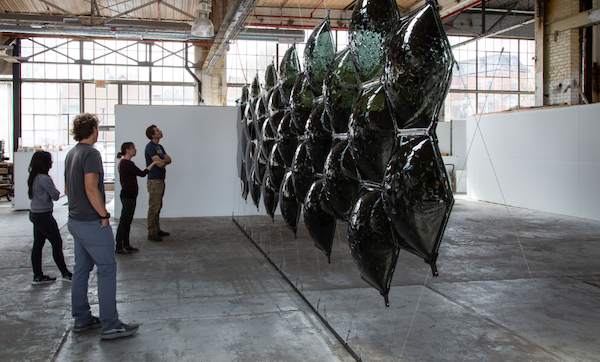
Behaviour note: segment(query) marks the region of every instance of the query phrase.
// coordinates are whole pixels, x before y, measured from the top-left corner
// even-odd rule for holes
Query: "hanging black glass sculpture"
[[[272,219],[274,222],[274,217],[279,200],[279,188],[275,184],[273,173],[268,168],[263,181],[262,186],[263,202],[267,213]]]
[[[308,119],[305,130],[308,154],[311,159],[316,172],[321,173],[324,171],[324,166],[327,155],[331,149],[332,137],[330,117],[325,110],[324,104],[321,102],[316,105]]]
[[[353,206],[359,198],[361,194],[361,189],[358,171],[355,161],[349,149],[347,139],[336,144],[329,154],[326,161],[325,168],[325,192],[332,208],[337,218],[347,223]]]
[[[254,165],[255,158],[257,147],[258,149],[258,141],[256,140],[249,140],[246,145],[245,160],[246,174],[248,177],[249,182],[251,180],[249,176],[251,175],[252,168]]]
[[[280,190],[280,207],[283,218],[286,224],[293,232],[296,238],[297,229],[301,211],[302,204],[297,201],[297,197],[292,178],[292,172],[288,171],[285,175]]]
[[[372,191],[362,196],[353,208],[348,227],[348,240],[351,252],[363,280],[378,290],[384,298],[386,307],[389,306],[388,294],[401,247],[396,242],[393,229],[384,209],[380,191]]]
[[[314,28],[306,43],[304,54],[304,66],[307,79],[315,96],[320,96],[322,93],[323,81],[330,65],[334,58],[335,50],[329,17],[328,14],[323,21]]]
[[[325,253],[329,263],[331,263],[331,253],[336,227],[336,219],[325,194],[323,179],[319,179],[312,184],[307,194],[303,208],[304,212],[304,222],[310,235],[313,240],[316,247]]]
[[[269,122],[264,122],[262,132],[262,137],[260,142],[260,146],[263,158],[266,160],[268,160],[276,139],[276,134],[273,130]]]
[[[383,198],[387,214],[399,236],[403,241],[413,247],[411,251],[422,257],[431,266],[433,274],[437,275],[436,263],[438,251],[454,200],[437,143],[433,136],[427,135],[420,136],[406,136],[408,140],[399,149],[390,162],[385,172]]]
[[[326,75],[323,85],[325,100],[325,108],[331,119],[333,130],[337,133],[344,133],[348,131],[348,121],[359,95],[359,82],[357,72],[349,48],[346,48],[336,55]]]
[[[267,67],[265,73],[265,89],[269,90],[274,87],[277,83],[277,72],[275,66],[273,62],[271,62]]]
[[[292,120],[290,112],[285,114],[280,123],[277,132],[277,142],[279,145],[278,149],[287,167],[291,167],[292,162],[294,154],[299,142],[298,139],[299,134],[295,124]]]
[[[280,63],[279,76],[279,82],[281,95],[284,102],[289,106],[291,91],[295,83],[297,78],[301,71],[300,64],[295,43],[286,51]]]
[[[291,93],[290,110],[292,118],[295,123],[297,128],[304,131],[306,123],[313,107],[314,99],[313,93],[309,84],[307,77],[302,72],[298,77]]]
[[[292,164],[292,178],[298,199],[297,202],[304,203],[306,195],[315,178],[315,171],[311,160],[307,151],[307,142],[304,141],[297,147]]]
[[[244,108],[245,109],[246,104],[248,101],[249,96],[249,92],[248,88],[246,84],[242,85],[241,96],[238,103],[242,108],[242,112]]]
[[[257,134],[255,125],[255,121],[254,110],[251,102],[247,102],[246,108],[245,110],[243,119],[245,120],[246,124],[244,128],[246,135],[246,140],[253,140],[257,139]]]
[[[358,0],[355,4],[348,30],[349,47],[356,65],[360,81],[364,83],[381,77],[384,71],[383,67],[385,59],[386,47],[383,46],[386,38],[391,32],[400,17],[397,6],[396,1],[392,0]]]
[[[350,122],[349,133],[349,147],[355,159],[362,178],[376,182],[381,182],[387,165],[393,153],[396,143],[396,128],[382,82],[377,82],[368,87],[363,89],[354,109]]]
[[[428,128],[433,120],[437,119],[441,108],[448,92],[452,71],[453,58],[451,48],[444,30],[438,13],[433,4],[429,3],[410,14],[400,22],[387,42],[388,51],[385,68],[385,82],[386,90],[389,95],[398,127],[403,129],[412,128]]]

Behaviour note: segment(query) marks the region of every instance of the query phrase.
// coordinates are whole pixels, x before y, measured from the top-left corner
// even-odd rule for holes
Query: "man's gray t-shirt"
[[[69,206],[69,217],[75,220],[84,222],[100,220],[100,216],[95,210],[90,203],[85,190],[85,186],[84,175],[90,173],[99,173],[98,184],[98,188],[105,203],[105,193],[103,181],[103,168],[101,156],[98,150],[86,143],[78,143],[75,147],[68,152],[65,161],[65,182]]]

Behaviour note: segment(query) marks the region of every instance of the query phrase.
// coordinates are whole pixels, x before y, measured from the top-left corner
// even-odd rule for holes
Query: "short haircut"
[[[146,134],[147,138],[151,140],[155,132],[154,128],[158,126],[155,125],[150,125],[146,130]]]
[[[80,141],[86,139],[92,135],[95,128],[98,126],[99,122],[98,118],[94,115],[89,113],[85,113],[77,115],[73,122],[73,127],[71,133],[76,141]]]

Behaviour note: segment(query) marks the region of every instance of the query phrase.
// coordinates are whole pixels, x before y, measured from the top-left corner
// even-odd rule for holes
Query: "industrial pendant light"
[[[208,18],[208,14],[212,11],[212,6],[208,4],[206,0],[200,0],[199,7],[199,16],[194,22],[191,29],[191,35],[195,37],[202,38],[214,38],[214,27],[212,21]]]

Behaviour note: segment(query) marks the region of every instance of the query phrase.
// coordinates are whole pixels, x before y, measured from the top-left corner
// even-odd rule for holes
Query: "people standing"
[[[138,192],[139,189],[137,181],[137,177],[145,177],[155,165],[164,163],[161,161],[153,161],[145,170],[140,170],[131,159],[136,155],[137,151],[133,142],[124,142],[121,147],[121,151],[117,154],[117,158],[122,158],[118,165],[119,176],[121,187],[121,192],[120,197],[122,205],[122,210],[119,224],[116,235],[116,254],[127,255],[134,251],[138,251],[139,249],[132,247],[129,240],[131,223],[132,223],[135,211]]]
[[[94,115],[87,113],[77,116],[73,122],[72,134],[78,144],[68,152],[65,162],[65,181],[69,207],[68,228],[74,239],[75,266],[72,281],[72,314],[75,319],[73,332],[81,332],[88,329],[102,327],[101,339],[113,339],[132,335],[138,330],[139,325],[122,323],[119,319],[116,304],[116,280],[117,264],[113,250],[115,243],[112,229],[109,222],[110,216],[105,206],[105,196],[103,178],[103,166],[100,153],[93,147],[98,137],[98,118]],[[98,298],[100,314],[99,318],[92,315],[87,295],[89,274],[95,264],[97,269]]]
[[[34,274],[33,284],[42,284],[52,282],[57,278],[44,275],[42,271],[42,252],[46,239],[51,243],[52,247],[54,260],[62,275],[63,280],[71,282],[72,274],[68,269],[65,263],[62,247],[63,241],[56,221],[53,216],[53,204],[52,200],[59,200],[60,194],[48,173],[52,166],[53,161],[50,153],[45,151],[36,151],[33,156],[28,169],[29,173],[28,184],[28,195],[31,200],[29,217],[34,227],[34,241],[31,256],[32,265]]]
[[[155,125],[150,125],[146,131],[146,135],[150,141],[146,146],[145,151],[146,165],[148,166],[154,161],[161,161],[163,162],[151,170],[148,175],[147,186],[149,196],[148,219],[148,240],[159,242],[163,240],[162,237],[170,234],[161,230],[159,223],[159,217],[162,206],[162,201],[165,190],[165,179],[166,171],[165,167],[172,162],[170,157],[159,143],[163,135],[162,131]]]

